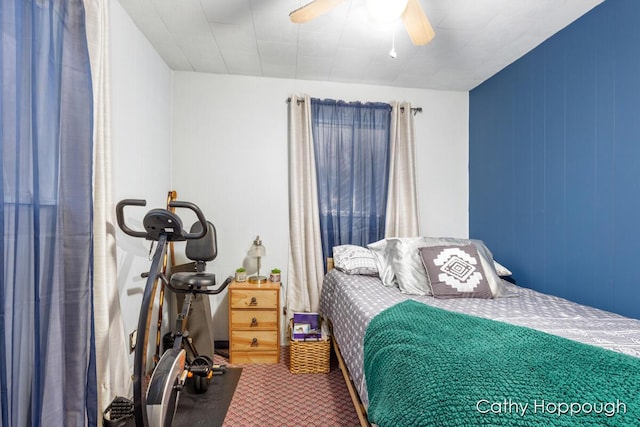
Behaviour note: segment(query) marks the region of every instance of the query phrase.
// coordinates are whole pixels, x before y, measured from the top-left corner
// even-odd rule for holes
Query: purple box
[[[298,312],[294,312],[293,315],[292,340],[317,340],[321,339],[320,318],[319,313]]]

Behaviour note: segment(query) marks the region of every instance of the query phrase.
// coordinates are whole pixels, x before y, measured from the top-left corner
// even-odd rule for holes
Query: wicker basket
[[[295,341],[290,339],[290,364],[289,371],[294,374],[313,373],[328,373],[330,370],[330,338],[317,341]],[[291,326],[290,324],[289,333],[291,338]]]

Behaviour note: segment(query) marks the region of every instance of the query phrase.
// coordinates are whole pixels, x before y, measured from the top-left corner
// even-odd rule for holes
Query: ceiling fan
[[[435,37],[435,33],[418,0],[408,0],[400,16],[409,35],[414,45],[426,45]],[[305,23],[329,11],[345,0],[314,0],[309,3],[293,11],[289,14],[290,18],[293,23]]]

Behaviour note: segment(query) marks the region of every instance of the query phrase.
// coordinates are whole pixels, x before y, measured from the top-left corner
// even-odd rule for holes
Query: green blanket
[[[382,427],[423,426],[640,426],[640,359],[526,328],[448,311],[411,301],[404,301],[382,312],[371,321],[364,338],[364,367],[369,399],[368,416],[370,421]]]

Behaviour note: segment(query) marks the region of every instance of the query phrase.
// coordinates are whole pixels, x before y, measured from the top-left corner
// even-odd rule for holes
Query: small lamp
[[[262,257],[266,256],[266,248],[263,246],[259,236],[256,236],[252,246],[249,251],[249,256],[257,259],[257,271],[256,275],[249,277],[249,283],[255,283],[259,284],[262,282],[266,282],[267,278],[260,275],[261,259]]]

